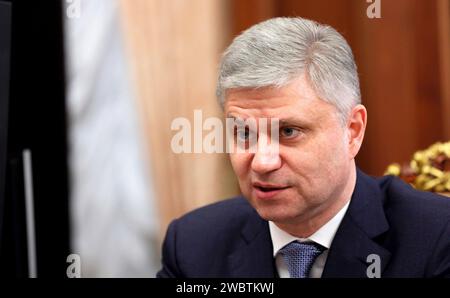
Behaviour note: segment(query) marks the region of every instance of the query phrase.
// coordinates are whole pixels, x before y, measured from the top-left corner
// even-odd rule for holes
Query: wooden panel
[[[439,51],[439,31],[435,21],[437,18],[437,1],[418,1],[414,2],[414,20],[415,44],[416,52],[414,61],[416,62],[416,82],[415,86],[416,94],[416,126],[415,130],[417,133],[416,148],[427,148],[431,143],[442,140],[443,136],[443,126],[444,120],[441,112],[443,105],[441,91],[441,85],[439,69],[440,62]]]
[[[304,0],[300,1],[296,0],[284,0],[279,2],[279,15],[284,16],[301,17],[314,20],[320,23],[327,24],[335,28],[347,38],[351,39],[353,26],[352,25],[352,7],[357,0],[338,1],[320,0]]]
[[[436,8],[437,10],[439,34],[439,46],[440,61],[441,89],[442,107],[443,131],[444,131],[443,135],[445,140],[450,140],[450,1],[446,0],[438,0]]]
[[[359,66],[361,75],[363,99],[369,111],[369,121],[365,143],[358,160],[362,168],[373,174],[380,174],[389,163],[396,161],[408,160],[410,155],[415,148],[416,127],[414,106],[415,100],[414,88],[416,71],[414,57],[414,33],[412,26],[414,12],[412,7],[401,1],[383,3],[383,20],[363,20],[362,25],[365,30],[364,34],[369,38],[362,38],[360,44],[363,54]]]
[[[388,163],[408,161],[416,150],[426,147],[442,138],[442,127],[440,91],[437,54],[436,50],[438,42],[436,33],[435,18],[435,1],[401,0],[397,1],[383,2],[382,19],[374,20],[363,18],[361,22],[363,33],[356,46],[360,48],[361,54],[359,64],[362,87],[363,99],[369,111],[369,124],[365,143],[358,159],[359,165],[369,173],[381,175]]]
[[[278,1],[274,0],[231,0],[230,11],[230,16],[232,32],[232,37],[233,37],[239,34],[244,30],[259,22],[276,16],[277,12]]]

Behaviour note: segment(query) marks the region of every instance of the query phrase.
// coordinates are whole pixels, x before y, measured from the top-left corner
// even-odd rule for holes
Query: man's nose
[[[268,144],[264,141],[258,140],[258,145],[257,152],[254,154],[252,162],[251,167],[253,171],[259,174],[264,174],[279,169],[281,166],[281,160],[279,152],[279,148],[278,143],[272,143]]]

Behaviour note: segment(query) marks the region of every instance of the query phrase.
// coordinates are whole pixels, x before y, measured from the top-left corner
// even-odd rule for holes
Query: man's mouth
[[[263,192],[268,192],[272,191],[285,189],[289,187],[261,187],[257,186],[254,188],[256,188]]]
[[[258,198],[265,199],[273,198],[273,197],[281,192],[286,189],[290,188],[290,186],[282,185],[271,184],[261,183],[254,183],[253,186],[255,194]]]

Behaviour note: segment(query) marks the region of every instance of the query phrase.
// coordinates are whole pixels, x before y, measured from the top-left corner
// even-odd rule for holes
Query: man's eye
[[[256,133],[251,131],[248,129],[237,129],[236,131],[236,135],[237,139],[244,141],[248,141],[252,140],[256,137]]]
[[[238,130],[237,133],[237,138],[243,140],[248,140],[249,136],[249,131],[247,130]]]
[[[289,127],[285,127],[280,130],[280,134],[282,137],[289,138],[293,138],[299,135],[300,131],[298,129]]]

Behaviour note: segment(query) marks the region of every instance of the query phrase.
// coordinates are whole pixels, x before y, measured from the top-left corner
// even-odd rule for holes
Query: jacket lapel
[[[327,260],[322,277],[368,277],[367,273],[368,267],[374,260],[367,261],[368,255],[375,255],[379,257],[380,263],[380,272],[382,273],[388,264],[391,253],[377,242],[389,228],[388,223],[384,214],[383,203],[383,196],[376,181],[357,169],[357,181],[350,205],[337,232],[330,248]]]
[[[273,251],[268,224],[267,222],[260,218],[255,211],[249,218],[243,230],[242,229],[241,241],[236,249],[228,258],[228,260],[232,277],[261,278],[270,278],[275,277],[275,267],[273,257]]]

